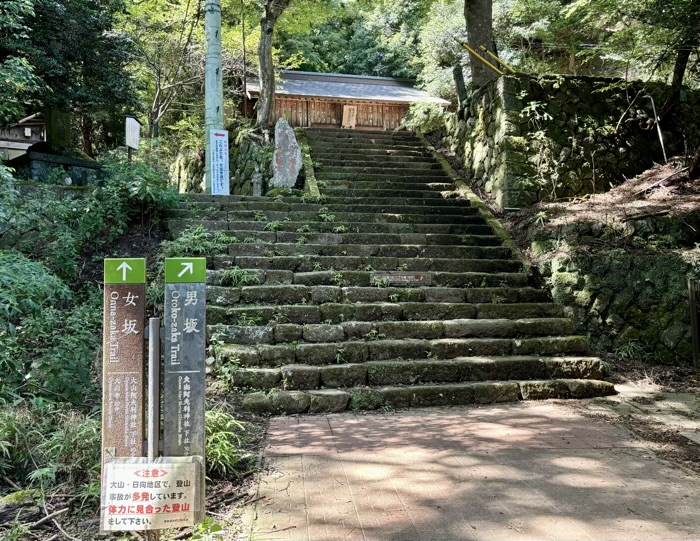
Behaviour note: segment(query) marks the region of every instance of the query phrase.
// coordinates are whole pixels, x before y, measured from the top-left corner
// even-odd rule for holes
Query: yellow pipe
[[[473,49],[467,44],[462,41],[458,38],[453,38],[464,48],[483,63],[490,68],[495,72],[500,75],[504,75],[504,72],[500,70],[480,55]]]
[[[482,45],[481,44],[480,49],[497,62],[502,66],[514,74],[517,72],[505,62],[493,53],[486,48],[486,47]]]

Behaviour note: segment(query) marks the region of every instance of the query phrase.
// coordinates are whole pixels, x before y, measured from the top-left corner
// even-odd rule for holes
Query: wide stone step
[[[307,129],[306,132],[308,138],[318,138],[320,137],[334,139],[378,139],[394,141],[408,140],[420,142],[414,133],[405,130],[399,131],[358,130],[338,129],[339,130],[329,129],[316,130],[314,129]]]
[[[325,139],[313,137],[309,139],[309,144],[313,155],[322,155],[326,149],[332,148],[336,148],[341,145],[344,150],[361,151],[367,149],[378,149],[398,151],[425,151],[424,145],[419,141],[406,140],[402,141],[380,140],[358,139],[340,141],[332,138]]]
[[[522,270],[522,262],[518,260],[492,259],[458,259],[422,258],[408,259],[392,257],[332,256],[306,255],[272,256],[222,256],[214,256],[211,268],[215,270],[224,270],[236,267],[264,270],[287,270],[295,272],[307,272],[324,270],[347,271],[367,270],[371,271],[404,272],[427,272],[431,271],[444,272],[518,272]]]
[[[359,233],[374,234],[380,234],[413,235],[417,234],[436,235],[468,235],[475,230],[473,225],[432,224],[373,223],[361,222],[345,222],[341,224],[334,222],[278,222],[274,226],[269,222],[260,222],[250,221],[234,222],[226,222],[230,230],[241,230],[268,231],[272,229],[284,232],[294,232],[300,234],[329,233],[338,234],[355,234]],[[500,244],[500,237],[495,237],[497,241],[488,241],[484,239],[476,239],[476,244]],[[189,221],[190,225],[196,221]]]
[[[318,286],[325,285],[366,287],[372,286],[382,289],[382,278],[377,278],[375,271],[366,271],[328,270],[308,272],[296,272],[280,270],[241,269],[251,276],[256,276],[259,284],[285,284],[307,286]],[[528,280],[527,274],[520,272],[436,272],[432,271],[424,273],[403,273],[413,276],[418,276],[420,280],[434,287],[463,288],[526,287]],[[227,286],[230,282],[230,271],[220,270],[207,270],[207,284]],[[408,283],[406,287],[422,282],[417,281]]]
[[[371,193],[368,197],[371,202],[376,205],[399,205],[414,206],[418,207],[427,206],[462,207],[471,206],[471,202],[467,199],[463,198],[448,198],[444,197],[438,192],[430,192],[431,198],[417,197],[374,197]],[[328,205],[344,205],[356,203],[357,197],[341,197],[329,196],[323,195],[323,202]],[[327,192],[326,188],[323,192]]]
[[[370,313],[377,319],[394,309],[384,305],[366,309],[367,314],[361,317],[352,308],[346,308],[347,304],[358,304],[381,303],[387,305],[399,303],[410,303],[493,304],[490,311],[485,308],[483,313],[488,313],[491,317],[508,318],[508,308],[500,307],[518,303],[551,303],[548,293],[542,290],[526,287],[517,288],[499,287],[491,288],[487,287],[466,289],[443,287],[414,287],[410,288],[396,287],[316,286],[274,284],[236,287],[207,286],[209,304],[225,307],[250,307],[272,305],[300,305],[297,318],[289,321],[300,323],[308,323],[349,321],[354,318],[370,319]],[[512,313],[523,317],[533,317],[537,314],[528,306]],[[320,312],[321,321],[314,319],[320,314],[312,309],[311,304],[326,305]],[[308,309],[308,319],[302,314]],[[272,271],[280,274],[285,271]]]
[[[342,146],[325,148],[322,153],[313,153],[314,160],[320,157],[329,159],[346,160],[381,160],[385,158],[396,158],[400,160],[407,159],[434,160],[434,156],[425,149],[410,150],[380,149],[373,148],[361,150],[353,149],[344,149]]]
[[[372,236],[376,244],[391,244],[402,241],[401,235],[408,235],[402,239],[429,245],[456,245],[495,246],[501,244],[501,238],[493,235],[488,235],[491,231],[490,227],[485,225],[422,224],[347,222],[341,225],[335,222],[269,222],[214,220],[204,220],[197,218],[168,220],[168,228],[172,236],[176,237],[189,228],[203,227],[209,231],[219,231],[238,236],[239,241],[249,238],[259,238],[265,242],[276,242],[279,236],[271,234],[276,231],[280,233],[294,233],[298,236],[293,239],[296,243],[303,237],[302,243],[310,243],[310,235],[322,235],[323,243],[327,244],[326,235],[333,234],[338,235],[347,233],[355,235],[363,233],[374,235],[383,234],[394,235],[389,237]],[[344,243],[353,238],[361,243],[371,239],[354,236],[346,238],[332,237],[332,242]],[[263,233],[262,237],[255,237],[253,232]]]
[[[441,192],[452,192],[455,185],[449,184],[417,185],[418,187],[407,185],[403,185],[392,183],[376,183],[329,182],[318,185],[323,197],[347,197],[357,199],[367,199],[393,197],[414,199],[418,198],[427,200],[434,199],[445,199]]]
[[[512,253],[509,247],[485,244],[481,245],[472,240],[480,237],[473,236],[468,239],[464,237],[458,237],[465,241],[465,245],[419,245],[401,244],[389,242],[385,244],[375,243],[342,244],[330,242],[325,245],[280,243],[276,244],[242,243],[229,245],[229,255],[238,257],[243,256],[260,256],[264,257],[281,256],[352,257],[366,257],[395,258],[399,261],[397,267],[411,259],[427,258],[432,259],[512,259]],[[483,237],[487,239],[496,240],[496,237]],[[372,239],[376,240],[377,235],[372,235]],[[234,233],[252,233],[244,231]],[[261,234],[275,234],[265,232]]]
[[[339,225],[346,222],[433,224],[477,224],[485,222],[477,211],[466,208],[456,208],[448,207],[446,212],[445,207],[440,207],[437,214],[389,212],[371,212],[367,213],[353,212],[329,212],[323,213],[303,211],[291,211],[287,212],[271,211],[216,211],[208,213],[204,213],[200,210],[175,209],[169,212],[171,217],[190,220],[199,219],[210,221],[251,221],[271,222],[294,221],[335,223]],[[442,214],[451,210],[452,213]]]
[[[389,164],[388,166],[374,165],[330,165],[320,164],[315,169],[315,173],[317,177],[326,177],[328,173],[333,174],[341,174],[345,176],[357,174],[382,175],[396,175],[419,176],[425,175],[436,176],[441,176],[442,167],[438,164],[434,164],[438,167],[417,167],[411,164],[402,165],[396,164]]]
[[[291,364],[301,364],[310,366],[408,359],[422,360],[427,359],[454,359],[459,357],[528,355],[551,356],[588,355],[590,348],[586,337],[572,335],[526,338],[469,338],[356,340],[322,343],[301,343],[248,345],[226,344],[216,346],[215,355],[220,363],[234,362],[246,367],[279,367]]]
[[[327,287],[312,290],[310,303],[305,305],[245,305],[219,306],[218,303],[226,303],[233,292],[226,288],[209,288],[210,302],[207,307],[207,320],[210,324],[237,325],[263,325],[280,322],[293,322],[298,325],[327,323],[338,324],[348,321],[362,322],[367,321],[413,321],[461,319],[491,319],[560,318],[564,316],[564,311],[560,306],[553,303],[513,303],[503,304],[483,303],[477,304],[441,302],[401,302],[402,294],[407,290],[399,290],[388,295],[397,302],[352,302],[357,296],[343,288]],[[240,296],[240,291],[235,291],[234,295]]]
[[[314,159],[315,162],[324,166],[366,167],[386,167],[388,168],[404,166],[417,168],[438,169],[442,168],[441,164],[434,159],[429,157],[413,156],[402,157],[400,156],[384,155],[386,156],[359,156],[355,158],[343,158],[323,156],[319,156]]]
[[[432,340],[445,338],[521,338],[571,335],[574,331],[573,321],[566,318],[532,318],[528,319],[479,320],[469,319],[446,320],[398,321],[363,322],[351,321],[336,324],[274,324],[262,326],[258,325],[208,325],[208,333],[210,337],[216,336],[217,342],[244,345],[304,343],[322,343],[364,340],[368,342],[385,339],[415,339]]]
[[[319,366],[288,365],[277,368],[242,368],[234,374],[232,385],[242,390],[259,389],[310,390],[324,388],[345,389],[364,386],[403,386],[420,384],[520,380],[546,380],[564,378],[601,380],[604,376],[603,364],[597,357],[558,357],[515,356],[511,357],[463,357],[451,360],[430,360],[376,361],[360,363]],[[532,396],[536,388],[528,388],[527,395]]]
[[[416,183],[423,184],[448,183],[450,177],[445,173],[430,170],[425,172],[425,174],[413,174],[409,172],[402,174],[400,172],[390,173],[369,173],[347,172],[341,172],[319,171],[317,175],[318,182],[336,180],[369,182],[373,182],[377,183],[382,182]]]
[[[422,201],[420,205],[416,201],[386,198],[385,203],[371,200],[363,201],[356,200],[339,204],[326,201],[322,203],[307,203],[300,201],[287,202],[270,200],[266,201],[237,202],[221,204],[202,203],[194,206],[180,206],[178,210],[184,210],[203,215],[213,212],[250,211],[260,211],[255,215],[258,220],[266,216],[265,212],[307,212],[327,215],[332,212],[373,213],[389,212],[396,213],[444,213],[451,210],[459,213],[474,214],[478,213],[472,206],[468,199],[438,199],[434,205],[432,201]]]
[[[303,391],[282,391],[274,390],[268,393],[260,391],[245,395],[242,405],[244,409],[260,415],[337,413],[347,410],[373,410],[383,408],[396,409],[414,407],[460,406],[512,402],[523,400],[556,399],[578,399],[612,395],[616,392],[612,384],[604,381],[580,379],[556,379],[501,382],[482,382],[376,387],[356,387],[344,390],[334,389]]]

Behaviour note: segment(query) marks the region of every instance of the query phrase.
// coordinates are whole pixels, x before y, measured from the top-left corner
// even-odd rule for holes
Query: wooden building
[[[46,123],[42,116],[38,114],[34,114],[17,122],[18,123],[5,129],[0,129],[0,160],[7,161],[23,155],[26,153],[30,146],[46,140]]]
[[[369,130],[393,130],[398,128],[411,103],[433,103],[446,108],[450,102],[432,96],[421,90],[414,88],[411,81],[393,78],[289,71],[283,70],[276,75],[275,119],[284,118],[294,127],[335,128],[345,127]],[[247,84],[247,95],[252,104],[258,100],[260,87],[256,80]]]

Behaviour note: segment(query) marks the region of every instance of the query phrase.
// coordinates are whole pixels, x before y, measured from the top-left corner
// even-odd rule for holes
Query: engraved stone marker
[[[165,265],[166,294],[165,299],[165,336],[163,406],[164,424],[164,456],[205,456],[205,350],[206,328],[206,258],[167,258]]]
[[[387,272],[375,271],[377,272],[372,272],[370,280],[372,284],[387,280],[389,285],[397,286],[404,285],[430,285],[431,281],[431,277],[430,273],[422,272]]]
[[[302,167],[302,157],[301,150],[296,140],[295,133],[285,119],[278,119],[275,129],[275,149],[273,158],[274,170],[274,177],[271,182],[271,188],[293,188],[296,183],[297,178]]]
[[[103,465],[106,457],[143,457],[144,427],[144,362],[145,358],[144,331],[146,296],[146,259],[105,259],[104,264],[104,279],[105,283],[103,337],[103,391],[102,440]]]

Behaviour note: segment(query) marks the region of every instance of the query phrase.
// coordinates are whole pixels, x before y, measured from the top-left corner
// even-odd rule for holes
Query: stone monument
[[[278,119],[275,129],[275,149],[273,158],[274,174],[270,188],[276,188],[289,189],[295,186],[297,178],[302,167],[302,156],[300,147],[296,140],[295,133],[286,120]]]

